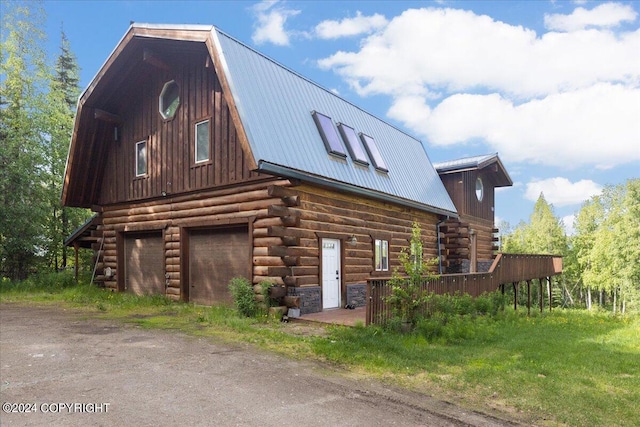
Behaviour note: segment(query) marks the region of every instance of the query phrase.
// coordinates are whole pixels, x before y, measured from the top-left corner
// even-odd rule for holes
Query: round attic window
[[[159,102],[159,111],[161,115],[164,119],[172,119],[175,115],[177,109],[180,103],[179,90],[178,86],[176,82],[172,80],[166,83],[165,84],[160,95]]]
[[[484,193],[483,183],[481,179],[482,178],[477,178],[475,186],[475,193],[478,201],[482,201],[483,199],[483,191]]]

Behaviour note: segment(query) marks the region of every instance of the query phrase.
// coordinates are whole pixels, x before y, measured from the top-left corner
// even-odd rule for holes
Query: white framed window
[[[147,141],[138,141],[135,146],[135,165],[136,177],[143,176],[147,174]]]
[[[389,252],[388,241],[386,240],[375,239],[374,257],[375,271],[389,271]]]
[[[198,163],[210,160],[210,122],[207,118],[207,120],[202,121],[195,124],[195,139],[194,143],[195,147],[195,162]]]

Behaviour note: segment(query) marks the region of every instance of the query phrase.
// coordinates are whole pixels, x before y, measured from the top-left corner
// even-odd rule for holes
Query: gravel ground
[[[176,332],[142,329],[134,325],[98,319],[87,313],[49,306],[37,307],[14,304],[0,304],[0,389],[3,406],[0,418],[0,425],[21,426],[289,426],[503,426],[512,424],[421,395],[393,388],[374,381],[358,381],[347,378],[317,363],[295,361],[244,345],[229,345]]]

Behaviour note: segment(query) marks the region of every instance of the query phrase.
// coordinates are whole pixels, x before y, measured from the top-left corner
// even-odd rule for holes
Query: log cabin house
[[[413,222],[419,223],[425,240],[424,257],[440,257],[441,270],[452,271],[473,270],[493,259],[493,188],[512,183],[497,155],[444,163],[434,168],[420,141],[270,59],[212,26],[132,24],[80,98],[65,174],[62,198],[63,205],[90,208],[97,214],[65,242],[70,245],[95,249],[97,280],[109,289],[144,294],[157,294],[205,305],[231,302],[227,286],[230,279],[240,275],[257,284],[265,280],[286,287],[288,295],[299,296],[302,314],[353,304],[364,305],[367,279],[389,276],[398,262],[399,251],[408,245]]]

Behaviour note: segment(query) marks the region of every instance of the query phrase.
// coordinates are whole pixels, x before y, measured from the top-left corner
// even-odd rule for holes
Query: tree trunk
[[[614,316],[616,314],[617,304],[617,294],[615,286],[613,289],[613,308],[612,308]]]
[[[586,301],[587,309],[590,311],[592,309],[591,300],[591,291],[590,287],[587,287],[586,297]]]

